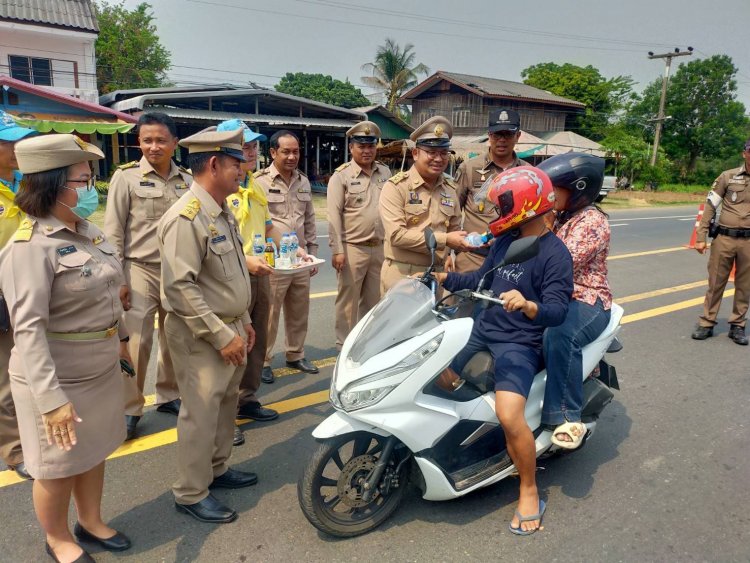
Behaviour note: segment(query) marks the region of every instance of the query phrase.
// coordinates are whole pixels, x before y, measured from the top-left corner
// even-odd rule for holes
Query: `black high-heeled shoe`
[[[84,550],[82,550],[82,554],[72,563],[95,563],[95,560]],[[56,563],[60,563],[59,559],[56,556],[50,545],[45,541],[45,548],[47,553]]]
[[[120,532],[116,532],[112,537],[103,539],[93,535],[82,527],[77,521],[74,528],[74,534],[79,541],[96,545],[107,551],[123,551],[129,549],[132,544],[129,538]]]

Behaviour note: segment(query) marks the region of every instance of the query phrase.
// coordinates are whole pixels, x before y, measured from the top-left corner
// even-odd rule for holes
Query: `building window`
[[[36,85],[78,88],[78,81],[77,64],[73,61],[60,60],[16,55],[9,55],[9,67],[11,77]]]
[[[470,122],[471,112],[470,108],[464,107],[454,107],[452,113],[452,123],[454,127],[470,127]]]

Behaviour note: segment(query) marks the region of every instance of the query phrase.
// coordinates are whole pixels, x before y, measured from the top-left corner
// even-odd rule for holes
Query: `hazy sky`
[[[695,55],[674,59],[676,64],[717,54],[728,54],[738,68],[739,99],[750,110],[750,0],[723,0],[711,2],[692,0],[575,0],[512,2],[501,0],[381,0],[369,3],[362,0],[279,0],[275,2],[251,0],[151,0],[162,42],[172,53],[173,67],[169,77],[178,83],[254,83],[271,88],[285,72],[325,73],[361,86],[362,65],[372,60],[377,47],[389,36],[401,44],[413,43],[419,61],[427,65],[432,72],[442,70],[519,81],[521,69],[540,62],[570,63],[597,67],[604,76],[629,75],[638,82],[637,91],[664,73],[664,60],[648,60],[647,51],[659,53],[694,46]],[[141,0],[125,0],[126,7],[133,8]]]

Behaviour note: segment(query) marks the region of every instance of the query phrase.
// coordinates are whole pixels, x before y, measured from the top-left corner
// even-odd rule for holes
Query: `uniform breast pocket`
[[[141,187],[135,189],[135,193],[139,201],[140,206],[144,209],[146,218],[151,219],[156,219],[161,217],[166,211],[166,199],[164,196],[163,190],[156,188],[145,188]]]
[[[82,251],[77,251],[66,255],[58,257],[56,272],[56,276],[63,285],[67,291],[78,292],[90,290],[95,288],[98,274],[98,264],[93,260],[91,255]]]
[[[406,226],[409,227],[413,226],[423,221],[428,209],[426,205],[422,204],[406,204],[404,210],[405,212]]]
[[[367,199],[366,186],[364,185],[348,185],[347,188],[347,196],[346,203],[347,207],[361,207],[365,204]]]
[[[308,202],[312,201],[312,193],[309,191],[298,191],[297,194],[297,199],[300,201],[304,202]]]
[[[747,201],[746,191],[747,193],[746,185],[743,183],[730,183],[727,187],[726,199],[732,203],[741,203]]]
[[[240,273],[239,266],[239,260],[233,245],[228,239],[219,243],[209,243],[210,257],[209,267],[213,275],[218,279],[228,281],[234,279]]]
[[[273,217],[282,217],[286,216],[286,199],[283,194],[269,193],[267,196],[269,212]]]

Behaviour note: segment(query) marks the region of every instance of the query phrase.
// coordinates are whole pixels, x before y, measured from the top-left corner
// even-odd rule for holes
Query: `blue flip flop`
[[[526,531],[521,528],[520,524],[523,522],[533,521],[539,519],[541,528],[542,518],[546,509],[546,503],[540,499],[539,504],[539,512],[534,515],[523,517],[516,509],[515,514],[519,520],[519,527],[514,528],[510,522],[508,528],[513,534],[521,536],[527,536],[535,533],[539,528]]]

